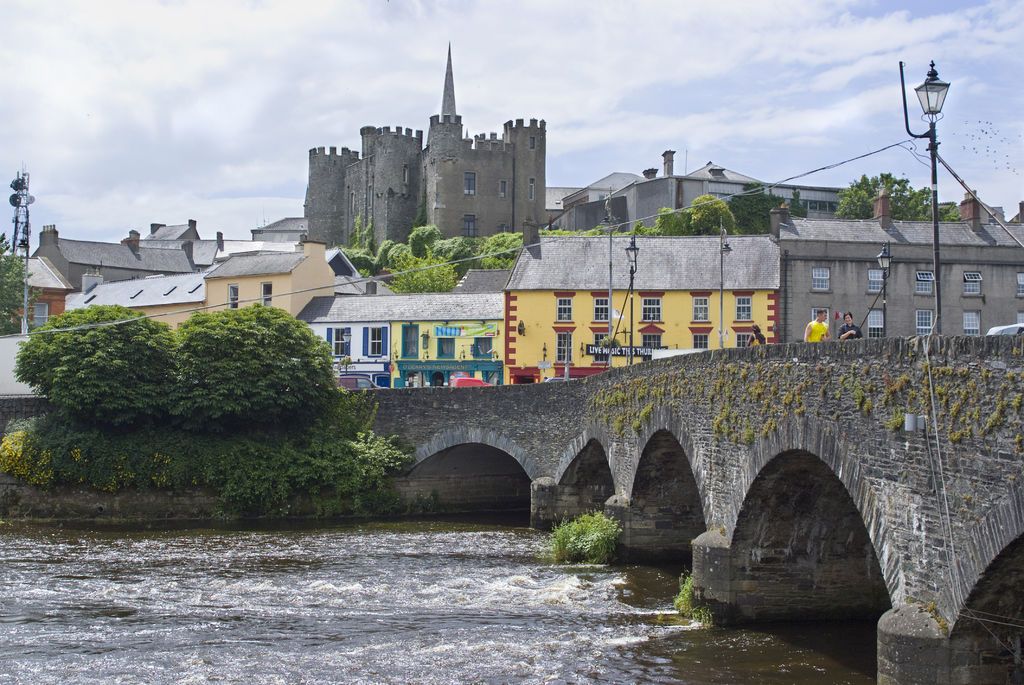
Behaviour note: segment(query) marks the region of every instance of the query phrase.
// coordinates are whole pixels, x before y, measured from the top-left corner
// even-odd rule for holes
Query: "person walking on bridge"
[[[806,325],[804,333],[804,341],[814,343],[830,340],[829,329],[829,325],[826,321],[828,314],[828,309],[818,309],[815,313],[815,318]]]
[[[854,323],[852,312],[845,312],[844,325],[838,330],[838,339],[843,340],[860,339],[864,337],[861,328]]]

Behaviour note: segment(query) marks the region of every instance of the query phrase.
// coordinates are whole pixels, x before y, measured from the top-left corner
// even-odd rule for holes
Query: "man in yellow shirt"
[[[808,323],[804,332],[804,342],[820,342],[830,340],[829,329],[829,325],[826,321],[828,314],[828,309],[820,309],[816,311],[815,319]]]

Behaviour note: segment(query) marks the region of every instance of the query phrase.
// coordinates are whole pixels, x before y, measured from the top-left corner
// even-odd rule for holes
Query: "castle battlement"
[[[492,132],[488,134],[477,134],[473,137],[471,149],[479,151],[481,150],[488,151],[507,151],[506,141],[502,138],[498,138],[497,133]]]
[[[462,125],[462,116],[457,114],[455,115],[432,115],[430,118],[430,125],[434,126],[446,124],[453,125]]]
[[[309,149],[309,161],[318,163],[329,162],[333,163],[336,160],[341,160],[346,163],[350,163],[353,161],[358,161],[359,152],[350,150],[348,147],[342,147],[340,152],[336,146],[328,147],[317,147]]]
[[[515,120],[510,120],[504,123],[504,128],[506,133],[511,130],[527,130],[546,131],[546,121],[542,119],[529,119],[529,124],[526,124],[524,119],[520,118]]]

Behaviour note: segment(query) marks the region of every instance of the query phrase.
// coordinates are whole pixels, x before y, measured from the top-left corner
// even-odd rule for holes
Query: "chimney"
[[[192,240],[182,242],[181,248],[185,255],[192,270],[195,270],[195,264],[193,256],[193,250],[194,246]]]
[[[960,217],[963,222],[970,224],[972,231],[977,232],[981,230],[981,210],[980,203],[969,193],[965,193],[964,200],[959,204]]]
[[[194,219],[188,219],[188,223],[189,229],[195,233],[198,238],[197,225],[197,221]]]
[[[883,229],[889,229],[893,226],[890,204],[890,196],[887,188],[883,187],[874,201],[873,218],[877,220]]]
[[[649,168],[642,171],[642,173],[645,179],[654,179],[657,175],[657,168]]]
[[[773,208],[770,212],[770,233],[777,238],[780,236],[780,225],[790,225],[790,217],[789,208],[784,202],[777,208]]]
[[[50,245],[57,246],[59,239],[59,234],[55,224],[44,225],[39,237],[39,246]]]
[[[151,231],[151,235],[155,234],[159,229],[165,227],[165,224],[159,223],[151,223],[150,226]]]
[[[535,246],[540,241],[538,224],[531,219],[528,219],[523,222],[523,247]]]
[[[131,251],[136,255],[138,255],[139,248],[140,234],[137,230],[131,229],[129,233],[128,237],[122,240],[121,244],[128,246]]]
[[[373,279],[365,281],[365,295],[377,295],[377,282]]]
[[[669,177],[674,175],[674,158],[675,150],[667,150],[662,153],[663,161],[663,176]]]
[[[101,273],[97,270],[84,273],[82,276],[82,292],[87,293],[93,289],[98,285],[103,283],[104,279]]]
[[[1018,223],[1024,224],[1024,201],[1019,202],[1019,211],[1017,217]],[[56,231],[54,228],[54,234]],[[45,231],[45,226],[44,229]]]
[[[217,253],[220,253],[224,251],[224,239],[222,231],[217,231],[216,233]]]

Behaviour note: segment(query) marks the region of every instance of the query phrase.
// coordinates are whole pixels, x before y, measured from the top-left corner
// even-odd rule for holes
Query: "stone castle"
[[[334,244],[347,244],[357,223],[364,227],[371,223],[377,245],[387,238],[404,243],[422,207],[429,223],[438,226],[444,236],[484,236],[542,222],[545,216],[545,173],[546,129],[545,120],[508,120],[500,137],[495,133],[464,137],[462,118],[456,111],[451,52],[449,48],[440,115],[431,116],[425,147],[422,130],[366,126],[360,129],[362,151],[320,147],[309,150],[309,176],[304,208],[310,237]]]

